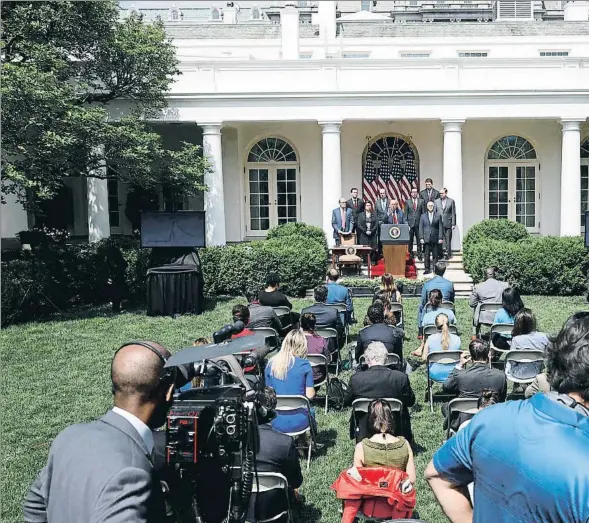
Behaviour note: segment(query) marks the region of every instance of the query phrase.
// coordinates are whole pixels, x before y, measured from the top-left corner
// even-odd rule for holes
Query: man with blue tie
[[[405,224],[407,223],[403,212],[400,208],[397,200],[393,198],[390,202],[386,223],[391,224]]]
[[[343,198],[339,198],[339,207],[333,210],[332,215],[333,238],[335,239],[335,245],[339,247],[341,240],[341,235],[347,235],[351,234],[353,226],[352,210],[347,207],[347,201]]]

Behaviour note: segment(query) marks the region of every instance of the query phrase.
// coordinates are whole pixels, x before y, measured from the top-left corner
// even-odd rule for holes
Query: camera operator
[[[155,342],[135,341],[121,347],[114,355],[111,366],[111,375],[115,406],[100,419],[89,423],[70,426],[58,435],[51,446],[47,463],[34,482],[24,502],[24,520],[29,523],[51,523],[99,521],[111,523],[124,522],[142,523],[164,521],[165,507],[159,481],[154,478],[152,459],[153,443],[152,429],[162,425],[171,404],[174,387],[177,373],[163,368],[170,353],[166,348]]]
[[[303,479],[295,441],[292,437],[272,429],[270,422],[274,419],[277,399],[274,389],[266,386],[260,397],[261,406],[257,412],[259,430],[260,450],[256,458],[256,467],[258,472],[273,472],[283,474],[288,482],[292,505],[296,498],[295,491],[301,486]],[[277,489],[251,496],[247,521],[268,520],[287,509],[286,500],[282,492]]]

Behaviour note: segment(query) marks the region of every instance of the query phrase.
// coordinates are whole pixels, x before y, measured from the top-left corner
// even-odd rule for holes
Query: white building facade
[[[457,229],[453,247],[458,248],[467,229],[484,218],[507,218],[524,224],[531,233],[545,235],[580,235],[589,192],[589,2],[519,2],[332,2],[286,2],[278,7],[239,9],[233,5],[181,12],[171,8],[150,11],[145,18],[161,17],[176,47],[182,74],[169,91],[169,107],[155,125],[168,145],[184,140],[201,144],[215,167],[206,180],[209,190],[201,197],[182,203],[181,208],[207,210],[207,244],[220,245],[263,237],[276,224],[295,220],[323,227],[331,239],[331,212],[353,186],[371,200],[370,171],[392,196],[407,194],[412,183],[422,188],[426,178],[432,178],[436,188],[446,187],[457,208]],[[131,232],[124,210],[126,191],[117,181],[69,181],[73,200],[72,234],[95,240],[109,234],[127,234]],[[2,209],[2,239],[7,239],[32,224],[32,219],[13,202]]]

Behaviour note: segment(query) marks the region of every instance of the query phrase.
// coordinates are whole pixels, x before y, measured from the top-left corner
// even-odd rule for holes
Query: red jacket
[[[348,475],[346,471],[341,472],[338,478],[330,487],[336,491],[337,498],[344,500],[344,510],[341,523],[352,523],[359,510],[367,517],[397,519],[410,518],[416,503],[415,489],[407,494],[403,494],[400,489],[401,483],[407,479],[408,475],[402,470],[384,467],[359,467],[358,470],[363,479],[359,482]]]

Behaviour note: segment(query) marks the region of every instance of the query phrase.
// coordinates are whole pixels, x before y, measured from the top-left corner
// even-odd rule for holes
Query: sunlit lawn
[[[237,300],[213,302],[202,316],[187,316],[176,319],[147,317],[142,309],[113,316],[104,309],[87,311],[78,315],[52,321],[14,326],[1,331],[2,383],[1,463],[2,493],[1,521],[14,523],[22,520],[20,505],[26,490],[45,461],[51,441],[66,425],[91,420],[103,414],[111,405],[109,381],[109,364],[114,350],[125,341],[140,338],[160,341],[175,351],[190,344],[195,337],[208,336],[221,325],[229,321],[231,307]],[[350,466],[353,453],[353,445],[348,436],[349,411],[324,413],[317,408],[321,441],[327,445],[320,455],[313,459],[302,489],[308,503],[303,512],[305,523],[317,521],[335,523],[340,520],[339,505],[329,487],[340,471]],[[421,518],[433,523],[446,521],[422,478],[426,464],[443,440],[442,421],[438,403],[435,414],[431,414],[424,400],[425,376],[423,366],[410,376],[419,403],[412,409],[412,422],[416,441],[425,449],[416,456],[418,509]],[[525,304],[536,312],[540,329],[550,333],[557,331],[569,315],[587,307],[584,298],[525,297]],[[416,348],[416,299],[406,299],[404,303],[408,341],[404,344],[406,353]],[[456,310],[464,347],[469,343],[472,312],[465,300],[458,300]],[[356,299],[355,304],[359,321],[353,332],[358,330],[368,305],[368,299]],[[299,310],[309,302],[295,299],[295,307]]]

